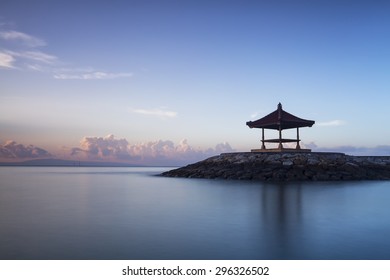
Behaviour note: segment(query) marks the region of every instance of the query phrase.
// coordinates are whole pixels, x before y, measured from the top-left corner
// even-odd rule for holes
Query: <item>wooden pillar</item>
[[[299,151],[300,147],[299,141],[300,143],[299,134],[299,127],[297,127],[297,141],[296,150],[297,148]]]
[[[282,140],[282,132],[281,125],[279,125],[279,144],[278,149],[283,149]]]
[[[262,128],[262,144],[261,149],[266,149],[264,139],[265,141],[264,137],[265,139],[264,132],[264,128]]]

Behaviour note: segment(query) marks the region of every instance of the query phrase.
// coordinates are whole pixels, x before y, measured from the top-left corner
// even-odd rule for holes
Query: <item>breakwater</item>
[[[295,181],[299,180],[303,181],[352,180],[390,180],[390,156],[352,156],[339,153],[322,153],[318,152],[298,153],[281,152],[271,153],[262,153],[244,152],[242,153],[225,153],[218,156],[211,157],[202,161],[162,173],[161,176],[174,177],[222,179],[256,180],[269,181]]]

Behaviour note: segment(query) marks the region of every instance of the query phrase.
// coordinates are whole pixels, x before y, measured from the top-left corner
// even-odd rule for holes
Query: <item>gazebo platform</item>
[[[272,153],[279,152],[296,153],[307,153],[311,152],[311,149],[304,149],[286,148],[271,148],[267,149],[251,149],[251,152],[256,153]]]

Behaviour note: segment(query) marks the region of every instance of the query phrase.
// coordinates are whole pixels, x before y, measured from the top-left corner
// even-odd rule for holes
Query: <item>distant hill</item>
[[[34,160],[29,160],[21,162],[0,162],[0,166],[72,166],[79,167],[77,166],[92,167],[130,167],[141,166],[139,165],[129,164],[125,163],[109,162],[104,162],[82,161],[65,160],[57,159],[36,159]]]

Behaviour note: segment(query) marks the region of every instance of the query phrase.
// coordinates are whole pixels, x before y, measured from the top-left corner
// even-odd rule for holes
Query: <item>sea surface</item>
[[[73,167],[0,167],[0,259],[201,259],[390,259],[390,181],[320,182],[273,183],[198,179],[166,178],[155,175],[171,168]]]

